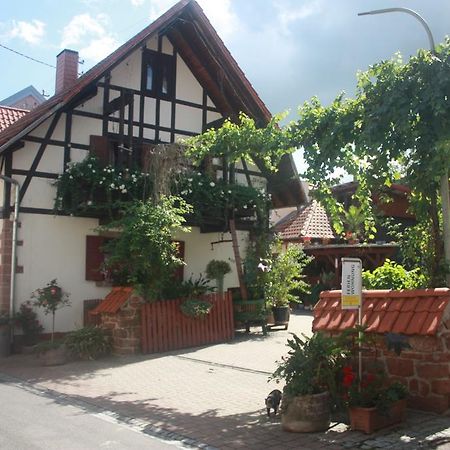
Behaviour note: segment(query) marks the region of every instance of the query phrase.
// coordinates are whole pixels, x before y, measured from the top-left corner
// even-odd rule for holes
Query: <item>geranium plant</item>
[[[43,309],[46,315],[52,314],[52,322],[51,343],[54,344],[55,317],[55,314],[57,310],[70,305],[69,294],[63,291],[63,290],[58,284],[56,279],[52,279],[45,287],[35,290],[31,295],[34,305]]]
[[[342,382],[345,394],[344,399],[346,403],[349,407],[355,407],[376,408],[381,414],[388,414],[389,409],[394,402],[406,398],[407,394],[407,389],[405,385],[399,382],[389,382],[384,371],[378,367],[371,371],[363,373],[361,380],[351,366],[345,366],[342,370],[343,375]]]

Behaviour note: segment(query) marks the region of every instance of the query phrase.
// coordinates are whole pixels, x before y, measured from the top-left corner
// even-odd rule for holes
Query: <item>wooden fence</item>
[[[142,353],[149,353],[161,352],[222,342],[234,339],[234,326],[232,300],[230,293],[218,294],[208,294],[202,298],[211,302],[213,306],[209,314],[204,318],[189,318],[181,312],[180,305],[185,299],[168,300],[144,304],[141,311],[142,329]]]

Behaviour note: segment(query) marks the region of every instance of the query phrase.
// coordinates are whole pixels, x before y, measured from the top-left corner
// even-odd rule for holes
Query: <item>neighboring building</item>
[[[227,117],[236,118],[241,110],[262,125],[270,120],[270,114],[195,1],[183,0],[78,79],[78,53],[71,50],[63,50],[57,57],[56,94],[0,133],[0,153],[2,173],[20,182],[20,211],[18,235],[15,308],[30,297],[30,293],[55,278],[71,296],[72,307],[57,312],[58,331],[67,331],[83,324],[83,300],[103,298],[111,289],[90,270],[98,255],[98,217],[73,217],[56,214],[54,210],[55,188],[54,181],[70,162],[79,162],[91,153],[110,159],[124,148],[140,161],[140,153],[144,146],[162,142],[175,142],[177,138],[195,135]],[[286,156],[281,162],[279,172],[273,175],[266,173],[258,160],[252,165],[236,165],[236,181],[242,183],[252,182],[271,193],[275,207],[293,206],[305,202],[305,194],[299,181],[292,158]],[[176,241],[184,242],[185,276],[201,274],[211,259],[235,260],[229,234],[217,227],[202,228],[194,227],[191,233],[175,236]],[[8,310],[11,261],[11,217],[14,205],[14,191],[8,183],[1,184],[2,212],[0,287],[0,310]],[[238,227],[238,237],[243,253],[248,234],[244,227]],[[238,285],[236,270],[227,276],[225,288]],[[48,331],[51,318],[39,315]],[[217,174],[221,176],[221,161],[213,161]],[[289,181],[288,190],[283,182]]]
[[[2,131],[18,120],[30,111],[27,110],[4,106],[0,106],[0,132]]]
[[[45,97],[41,94],[31,85],[5,99],[0,101],[0,105],[4,106],[8,106],[14,108],[18,108],[26,110],[31,110],[35,108],[46,101]]]

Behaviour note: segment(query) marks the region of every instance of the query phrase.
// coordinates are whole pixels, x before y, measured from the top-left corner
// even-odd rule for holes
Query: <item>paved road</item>
[[[0,417],[0,449],[17,450],[63,450],[124,449],[168,449],[185,448],[180,445],[170,444],[145,434],[138,428],[115,422],[113,418],[104,414],[93,414],[84,410],[80,407],[69,405],[36,390],[9,383],[0,383],[0,396],[1,400]]]
[[[409,411],[405,422],[399,426],[369,436],[348,430],[346,424],[336,424],[325,433],[309,433],[301,434],[282,432],[278,417],[268,419],[264,407],[264,398],[275,386],[267,381],[278,360],[287,352],[286,342],[289,332],[311,333],[311,313],[292,315],[288,331],[271,332],[268,336],[263,336],[260,329],[254,328],[250,335],[239,335],[236,340],[228,343],[155,355],[146,355],[118,358],[108,358],[97,361],[75,361],[63,366],[43,367],[33,356],[17,355],[0,360],[0,379],[24,379],[24,386],[38,387],[70,404],[86,404],[94,408],[93,412],[109,414],[124,422],[137,420],[155,435],[196,447],[225,450],[237,449],[270,450],[298,449],[307,450],[377,449],[382,448],[392,450],[439,449],[450,449],[450,418]]]

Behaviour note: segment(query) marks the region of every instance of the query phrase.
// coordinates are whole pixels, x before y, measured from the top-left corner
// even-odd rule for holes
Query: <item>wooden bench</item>
[[[233,300],[233,310],[235,323],[240,323],[244,324],[247,333],[250,332],[250,326],[261,326],[264,335],[267,335],[267,313],[265,309],[265,302],[263,298],[258,300],[249,300],[245,301],[241,300]]]

